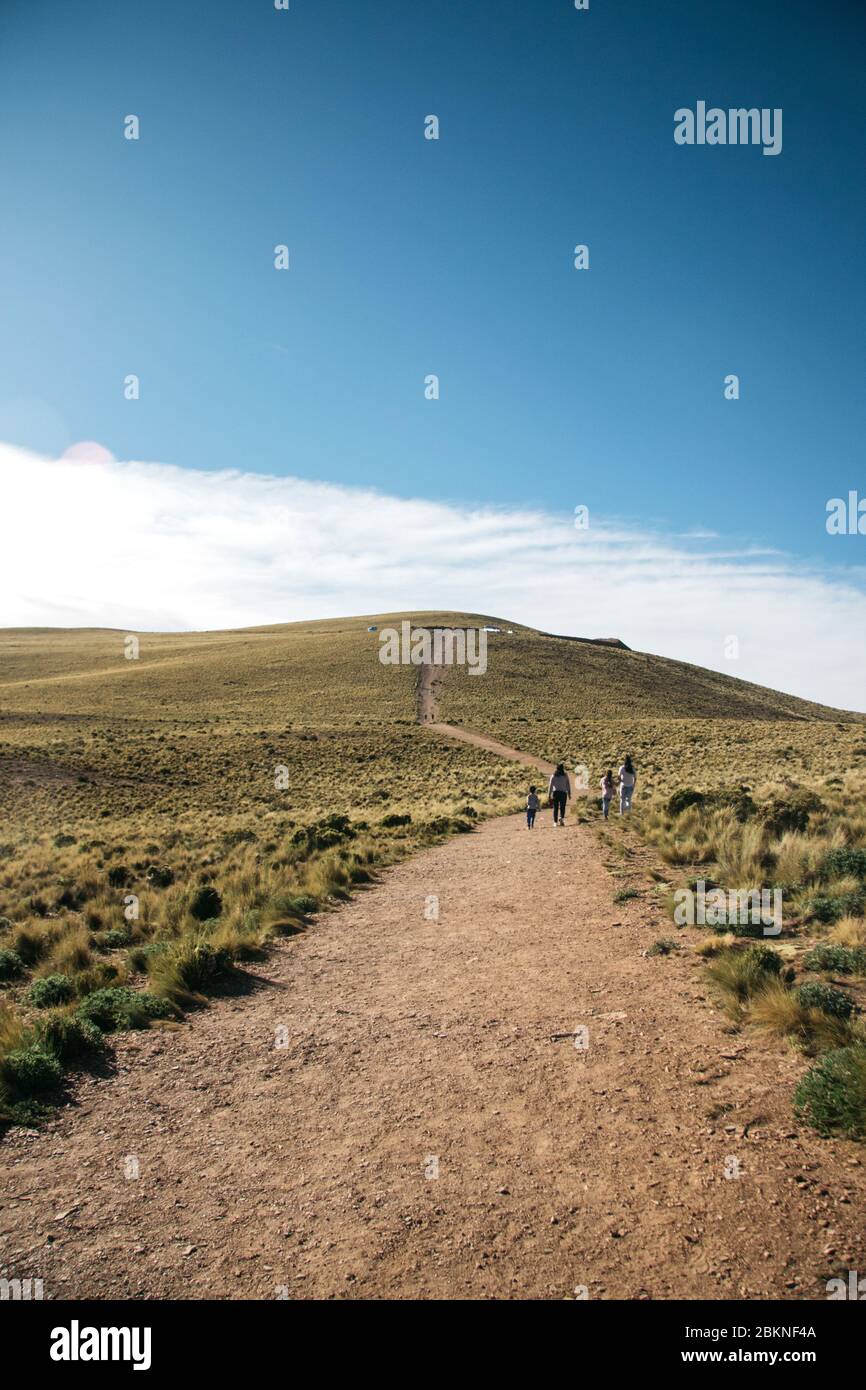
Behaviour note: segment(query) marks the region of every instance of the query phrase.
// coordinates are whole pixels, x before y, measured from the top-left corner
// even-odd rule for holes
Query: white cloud
[[[229,627],[394,610],[447,609],[486,612],[551,631],[584,636],[618,636],[634,647],[689,661],[842,707],[864,709],[863,570],[839,580],[778,553],[760,549],[712,551],[706,544],[596,522],[584,532],[574,530],[571,518],[534,510],[475,508],[382,496],[373,491],[239,472],[204,473],[156,464],[117,462],[96,446],[54,461],[0,444],[0,477],[4,522],[0,547],[0,626],[99,626],[155,630]],[[739,660],[725,660],[724,643],[729,635],[739,638]]]

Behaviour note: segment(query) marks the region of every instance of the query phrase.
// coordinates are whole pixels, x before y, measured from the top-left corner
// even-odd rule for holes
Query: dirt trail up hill
[[[648,957],[645,950],[666,930],[646,879],[647,851],[632,847],[629,878],[646,896],[614,903],[624,881],[608,872],[594,831],[571,822],[555,834],[544,811],[531,834],[520,816],[492,821],[384,872],[379,882],[250,969],[251,988],[191,1017],[181,1029],[125,1035],[118,1042],[114,1076],[76,1081],[72,1103],[40,1132],[12,1130],[3,1144],[0,1183],[0,1273],[44,1278],[46,1296],[80,1298],[422,1297],[824,1298],[827,1277],[866,1265],[862,1226],[866,1173],[858,1145],[820,1140],[791,1119],[791,1089],[804,1064],[793,1053],[727,1032],[724,1017],[706,1000],[693,954]],[[438,732],[432,671],[419,714]],[[442,725],[449,736],[479,738]]]
[[[438,701],[442,686],[447,675],[447,667],[426,664],[420,667],[418,686],[418,721],[435,733],[480,747],[514,761],[520,762],[549,774],[554,771],[554,765],[532,755],[513,748],[485,735],[439,721]]]

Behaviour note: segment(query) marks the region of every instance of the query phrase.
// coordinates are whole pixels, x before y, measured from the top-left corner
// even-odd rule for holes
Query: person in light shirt
[[[630,755],[626,755],[623,763],[618,772],[620,797],[620,815],[630,811],[636,783],[636,772]]]

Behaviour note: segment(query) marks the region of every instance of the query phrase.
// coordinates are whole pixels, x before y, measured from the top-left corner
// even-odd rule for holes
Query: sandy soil
[[[705,994],[694,955],[646,956],[655,938],[670,934],[647,876],[650,858],[617,820],[609,829],[626,840],[627,877],[610,873],[595,830],[570,823],[555,832],[545,810],[531,834],[520,816],[490,822],[385,872],[378,883],[252,968],[248,991],[216,1001],[181,1027],[121,1037],[113,1076],[76,1080],[71,1104],[40,1132],[11,1130],[0,1150],[0,1268],[9,1277],[43,1277],[47,1296],[79,1298],[419,1297],[610,1298],[824,1298],[827,1277],[866,1266],[862,1221],[866,1175],[858,1145],[820,1140],[791,1119],[791,1090],[804,1061],[779,1046],[732,1033]],[[613,896],[627,882],[643,895],[617,905]]]

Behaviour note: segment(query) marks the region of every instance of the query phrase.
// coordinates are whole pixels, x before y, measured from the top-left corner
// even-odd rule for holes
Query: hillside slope
[[[826,773],[838,762],[857,760],[865,717],[820,706],[702,668],[609,644],[549,636],[489,615],[428,612],[373,615],[219,632],[138,635],[138,657],[127,659],[129,633],[113,630],[11,630],[0,633],[0,805],[11,811],[9,796],[46,816],[177,810],[178,803],[231,814],[238,809],[290,804],[295,811],[354,807],[426,799],[513,797],[516,774],[466,752],[434,750],[416,725],[418,668],[379,661],[381,629],[409,620],[425,627],[494,625],[502,630],[488,637],[488,669],[482,677],[455,666],[444,688],[438,716],[553,760],[587,767],[592,776],[630,750],[648,775],[664,782],[736,780],[778,774]],[[271,784],[275,763],[288,766],[293,795],[275,799]]]
[[[684,662],[633,651],[611,639],[579,639],[549,635],[488,615],[446,612],[384,614],[205,633],[138,633],[139,655],[134,661],[125,656],[128,633],[109,629],[9,629],[0,631],[0,709],[46,712],[152,713],[154,699],[166,713],[204,709],[221,714],[313,711],[317,719],[412,717],[414,668],[386,667],[379,660],[381,628],[408,620],[419,627],[495,625],[503,630],[488,637],[488,672],[462,693],[459,668],[452,699],[475,697],[479,709],[530,704],[543,696],[565,717],[620,717],[812,719],[863,722],[866,716],[840,711]]]

